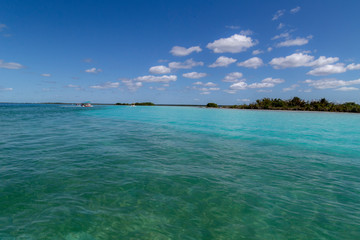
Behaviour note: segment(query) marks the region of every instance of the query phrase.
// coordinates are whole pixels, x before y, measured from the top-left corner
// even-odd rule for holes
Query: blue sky
[[[325,97],[335,102],[353,101],[360,102],[360,60],[359,1],[181,1],[5,1],[0,1],[0,102],[79,102],[88,101],[105,103],[147,101],[158,103],[187,104],[204,104],[208,102],[223,104],[235,104],[246,103],[265,97],[286,99],[296,96],[309,100]]]

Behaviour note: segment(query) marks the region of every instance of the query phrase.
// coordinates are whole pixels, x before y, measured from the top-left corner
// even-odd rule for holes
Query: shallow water
[[[0,239],[65,239],[92,240],[115,239],[360,239],[360,114],[259,111],[193,108],[189,107],[153,107],[97,106],[93,108],[83,108],[60,105],[36,105],[2,104],[0,108]]]

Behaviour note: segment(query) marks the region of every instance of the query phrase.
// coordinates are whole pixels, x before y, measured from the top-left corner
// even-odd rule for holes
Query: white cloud
[[[216,84],[212,82],[208,82],[204,84],[204,86],[209,87],[213,87],[217,85],[218,84]]]
[[[282,33],[273,37],[271,40],[274,40],[282,38],[289,38],[290,36],[291,35],[287,32],[283,33]]]
[[[187,48],[179,46],[175,46],[171,49],[170,53],[175,56],[186,56],[192,53],[193,52],[197,52],[197,53],[202,51],[202,49],[198,46],[193,46],[189,48]]]
[[[240,66],[244,67],[257,69],[259,67],[263,65],[263,63],[262,59],[261,59],[257,57],[252,57],[254,58],[251,58],[243,62],[238,63],[237,65]]]
[[[335,74],[342,73],[346,72],[346,69],[342,63],[337,63],[339,64],[330,64],[321,66],[316,68],[312,70],[307,73],[308,75],[321,76],[332,74]]]
[[[307,44],[311,38],[312,37],[302,38],[298,37],[295,39],[289,39],[279,43],[275,46],[280,47],[284,47],[297,46],[301,46]]]
[[[347,86],[360,84],[360,79],[349,81],[340,80],[334,79],[330,79],[312,80],[309,79],[304,81],[304,83],[306,83],[311,87],[313,87],[317,89],[329,89],[334,88],[343,87]]]
[[[227,74],[223,80],[221,81],[226,82],[237,82],[241,81],[241,79],[243,76],[244,75],[240,72],[233,72],[228,74]]]
[[[149,69],[149,72],[153,74],[166,74],[171,72],[171,69],[165,66],[161,65],[157,66],[154,66]]]
[[[199,81],[197,82],[192,83],[195,85],[203,85],[203,82]]]
[[[298,6],[290,10],[291,13],[294,14],[300,11],[301,8]]]
[[[235,84],[230,85],[230,89],[233,90],[244,90],[246,89],[248,85],[244,82],[240,81],[242,82],[233,83]]]
[[[273,78],[269,77],[262,80],[263,83],[268,83],[279,84],[285,82],[285,80],[278,78]]]
[[[0,59],[0,68],[11,69],[19,69],[24,68],[24,66],[18,63],[10,62],[3,62],[5,61]]]
[[[248,84],[243,81],[237,82],[231,85],[230,86],[230,90],[244,90],[250,88],[269,88],[273,87],[277,84],[285,82],[283,81],[285,80],[278,78],[273,78],[269,77],[264,79],[260,82],[256,83]]]
[[[269,52],[270,52],[274,49],[272,47],[268,47],[267,50]]]
[[[294,84],[289,87],[285,88],[283,88],[283,90],[284,92],[296,90],[295,89],[300,86],[298,84]]]
[[[248,88],[270,88],[275,86],[275,84],[274,83],[262,82],[260,83],[253,83],[249,85],[248,84]]]
[[[105,89],[114,88],[118,88],[120,84],[119,82],[105,82],[107,83],[102,83],[104,84],[90,86],[90,88],[99,89]]]
[[[192,67],[199,66],[203,66],[204,64],[204,63],[200,61],[200,62],[193,61],[193,59],[189,59],[184,62],[171,62],[169,63],[169,67],[172,69],[191,69]]]
[[[235,34],[228,38],[223,38],[213,41],[215,42],[209,43],[207,44],[207,48],[211,49],[215,53],[223,53],[228,52],[233,53],[237,53],[245,51],[249,48],[257,44],[257,42],[253,40],[252,39],[252,38],[245,35]]]
[[[207,95],[211,93],[212,92],[202,92],[199,94],[206,95]]]
[[[282,29],[285,25],[286,24],[280,23],[277,28],[278,30]]]
[[[213,91],[217,91],[221,89],[217,87],[214,86],[218,85],[212,82],[202,83],[204,82],[197,82],[192,84],[196,85],[198,86],[193,86],[192,89],[197,90],[202,92],[199,94],[210,94],[212,90]]]
[[[13,91],[13,88],[0,88],[0,91]]]
[[[349,64],[346,68],[349,70],[359,70],[360,68],[360,64],[356,64],[352,63],[353,64]]]
[[[255,49],[252,53],[252,55],[257,55],[263,53],[263,51],[258,49],[256,51]]]
[[[330,57],[326,58],[325,56],[320,56],[319,58],[309,63],[308,66],[314,67],[321,66],[334,63],[338,61],[340,59],[337,57]]]
[[[278,10],[274,15],[272,19],[273,21],[278,19],[279,18],[284,15],[285,11],[286,10]]]
[[[96,74],[103,71],[101,70],[103,69],[91,68],[90,69],[86,69],[85,72],[90,73]]]
[[[354,91],[359,90],[359,88],[351,87],[341,87],[337,89],[334,90],[341,91]]]
[[[142,82],[135,82],[132,80],[128,79],[124,79],[123,78],[122,83],[126,85],[128,89],[132,91],[136,91],[138,88],[143,86]]]
[[[51,77],[51,74],[46,73],[42,73],[44,74],[41,74],[41,76],[46,77]]]
[[[145,76],[141,76],[134,79],[134,81],[139,82],[146,82],[150,83],[157,82],[168,83],[172,81],[176,81],[177,80],[177,76],[175,75],[165,75],[159,76],[147,75]]]
[[[219,56],[221,57],[218,57],[216,61],[212,64],[208,66],[212,68],[217,67],[226,67],[231,64],[237,61],[236,59],[228,57],[223,56]]]
[[[190,72],[188,73],[184,73],[182,76],[187,78],[196,79],[202,78],[207,76],[207,74],[206,73]]]
[[[195,85],[196,85],[208,87],[214,87],[218,85],[212,82],[202,83],[204,82],[199,81],[194,83],[192,84]],[[194,89],[198,89],[200,88],[194,87]]]
[[[297,67],[315,67],[333,63],[337,62],[340,59],[336,57],[331,57],[327,58],[321,55],[318,59],[314,60],[316,58],[313,56],[301,53],[295,53],[285,57],[274,58],[268,63],[271,65],[276,69],[286,68]]]

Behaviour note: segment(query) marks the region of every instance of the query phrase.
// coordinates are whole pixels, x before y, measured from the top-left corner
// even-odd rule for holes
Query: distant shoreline
[[[309,112],[352,113],[360,113],[360,105],[353,102],[347,102],[342,104],[338,104],[330,102],[323,98],[319,100],[311,101],[306,101],[296,97],[292,99],[286,100],[278,99],[274,99],[264,98],[253,103],[248,104],[236,105],[218,105],[215,103],[208,103],[207,105],[183,104],[155,104],[151,102],[122,103],[92,103],[92,105],[99,106],[129,106],[133,105],[138,106],[153,106],[184,107],[193,107],[208,108],[227,109],[250,110],[279,111],[304,112]],[[37,103],[24,103],[4,102],[0,102],[0,104],[30,104],[65,105],[79,105],[79,103],[49,102]]]

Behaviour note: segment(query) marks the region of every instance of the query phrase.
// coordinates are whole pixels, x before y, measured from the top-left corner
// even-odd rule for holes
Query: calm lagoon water
[[[325,239],[360,239],[360,114],[258,111],[192,108],[188,107],[153,107],[97,106],[93,108],[82,108],[59,105],[27,105],[1,104],[0,109],[0,240],[53,239],[82,240],[127,239]]]

